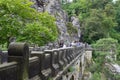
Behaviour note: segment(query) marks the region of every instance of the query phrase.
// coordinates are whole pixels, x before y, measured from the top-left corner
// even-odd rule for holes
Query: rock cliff
[[[80,25],[79,20],[75,17],[71,17],[71,20],[68,19],[68,15],[67,14],[61,7],[61,1],[59,0],[31,0],[35,3],[32,7],[34,8],[40,12],[42,12],[46,11],[52,15],[56,18],[56,23],[59,30],[59,40],[62,40],[71,42],[71,41],[79,38],[81,33],[80,29]],[[67,26],[65,25],[70,21],[72,24],[76,29],[78,31],[77,34],[73,35],[72,34],[72,38],[71,36],[68,32],[67,30]]]

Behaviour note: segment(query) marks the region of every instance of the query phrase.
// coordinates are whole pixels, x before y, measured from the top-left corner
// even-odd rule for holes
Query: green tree
[[[114,8],[112,4],[106,4],[105,9],[91,9],[89,13],[91,14],[88,16],[83,24],[82,29],[83,29],[84,37],[83,37],[85,41],[89,42],[87,43],[92,43],[101,38],[109,37],[111,36],[110,32],[111,33],[113,29],[114,31],[114,28],[117,24],[115,18],[115,12]]]
[[[101,79],[100,80],[102,79],[103,80],[102,78],[102,74],[106,75],[106,72],[108,74],[106,71],[105,63],[108,63],[116,61],[113,59],[112,61],[109,57],[108,59],[107,56],[111,56],[111,50],[112,52],[112,57],[114,53],[115,56],[117,53],[117,48],[118,44],[117,46],[118,42],[118,41],[112,38],[104,38],[99,40],[94,44],[92,45],[94,50],[93,57],[94,63],[91,67],[90,65],[90,68],[89,68],[92,73],[94,74],[91,80],[93,79],[94,80],[93,78],[100,78],[101,75]],[[106,70],[109,71],[109,69]],[[106,77],[108,77],[107,75]]]
[[[57,39],[58,34],[57,30],[58,31],[56,26],[54,22],[55,20],[55,18],[54,18],[47,13],[41,13],[41,15],[39,15],[39,19],[42,21],[35,21],[31,23],[26,24],[26,25],[23,29],[20,35],[19,40],[20,41],[26,41],[30,43],[34,43],[39,45],[40,46],[45,44],[49,42],[51,42]]]
[[[104,9],[105,8],[106,4],[111,3],[112,3],[113,0],[92,0],[92,3],[91,8],[94,9]]]
[[[118,44],[117,46],[118,42],[116,39],[110,38],[102,38],[104,39],[100,39],[94,44],[93,45],[94,50],[95,49],[97,53],[102,52],[102,53],[107,52],[109,53],[109,51],[113,50],[116,55],[117,51],[117,48]],[[97,52],[97,50],[98,50],[98,51]]]
[[[9,45],[9,39],[12,37],[17,37],[18,41],[24,40],[25,42],[25,38],[26,39],[30,41],[27,42],[35,43],[33,42],[41,44],[48,42],[48,41],[52,41],[57,38],[57,34],[58,35],[56,26],[54,22],[55,20],[55,18],[54,18],[47,13],[40,13],[35,10],[36,9],[34,9],[30,7],[34,4],[31,1],[27,0],[0,0],[0,33],[1,31],[0,38],[0,44],[3,44],[7,42]],[[43,38],[39,38],[41,36],[35,36],[37,37],[38,37],[37,42],[33,41],[34,39],[35,38],[31,35],[35,34],[34,35],[38,34],[31,33],[33,31],[37,30],[35,29],[38,29],[37,32],[38,30],[43,33],[49,34],[51,34],[46,37],[48,37],[47,41],[44,42],[44,39]],[[29,39],[27,38],[31,38],[27,36],[31,36],[33,39]],[[43,42],[41,41],[40,43],[39,39],[43,40]],[[30,32],[27,32],[25,31],[32,31]],[[40,27],[40,28],[36,28],[38,27]],[[35,28],[33,28],[34,26]],[[33,30],[31,30],[32,28]],[[52,34],[52,38],[51,36]],[[37,24],[37,27],[36,26]],[[31,27],[28,27],[29,26]],[[46,30],[43,30],[44,29]]]
[[[115,4],[114,2],[114,8],[116,13],[115,18],[116,21],[118,25],[116,26],[115,27],[114,31],[111,32],[112,37],[116,39],[118,39],[118,40],[120,44],[120,0],[117,0]]]
[[[73,15],[74,14],[78,16],[80,13],[87,13],[88,9],[89,8],[91,4],[90,5],[90,0],[76,0],[71,3],[63,4],[63,9],[64,9],[68,12],[69,16]]]
[[[84,41],[88,42],[89,43],[93,42],[99,39],[104,37],[105,35],[104,34],[101,25],[102,27],[102,22],[101,22],[103,19],[102,11],[94,9],[90,11],[90,15],[86,20],[84,24],[84,26],[82,26],[82,30],[84,35]]]
[[[18,35],[19,31],[24,25],[27,20],[30,21],[28,20],[34,19],[34,16],[31,16],[36,13],[35,10],[30,8],[30,5],[33,3],[26,1],[28,0],[21,1],[23,0],[16,0],[18,1],[14,0],[0,0],[0,33],[1,31],[0,38],[0,43],[4,43],[9,41],[9,38],[14,36]]]
[[[119,36],[117,36],[117,38],[112,35],[117,35],[117,34],[113,32],[115,27],[116,26],[117,26],[116,20],[115,17],[116,14],[114,4],[112,1],[113,0],[75,0],[73,3],[65,4],[63,8],[67,11],[70,16],[73,15],[74,15],[78,16],[81,22],[80,21],[81,25],[81,27],[82,31],[81,29],[83,36],[83,40],[89,43],[92,43],[101,38],[109,37],[113,37],[117,39],[118,39]]]

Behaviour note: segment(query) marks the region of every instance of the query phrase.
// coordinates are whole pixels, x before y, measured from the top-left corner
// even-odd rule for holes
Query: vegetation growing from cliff
[[[39,44],[37,45],[42,45],[48,42],[49,41],[54,41],[57,37],[58,36],[57,29],[55,23],[55,18],[51,16],[47,13],[46,12],[44,13],[40,13],[35,10],[36,9],[34,9],[30,7],[34,4],[28,0],[0,0],[0,34],[1,32],[0,37],[0,44],[5,44],[7,41],[9,44],[9,39],[12,37],[16,37],[17,39],[17,41],[26,41],[30,43]]]
[[[71,22],[69,22],[65,25],[67,26],[67,30],[70,35],[76,33],[77,33],[77,29],[73,26]]]

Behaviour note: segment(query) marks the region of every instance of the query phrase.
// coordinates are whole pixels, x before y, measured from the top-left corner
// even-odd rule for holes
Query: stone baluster
[[[62,48],[59,48],[59,60],[60,70],[63,70],[63,67],[67,65],[66,64],[64,61],[64,54]]]
[[[35,56],[39,57],[40,62],[39,60],[40,69],[39,67],[40,71],[39,69],[39,75],[41,79],[45,79],[45,77],[46,76],[42,75],[42,71],[45,69],[42,68],[43,65],[41,64],[45,62],[42,61],[44,60],[43,56],[44,58],[43,54],[44,56],[44,52],[38,51],[31,51],[31,57],[35,57]],[[43,70],[42,70],[42,69],[43,69]]]
[[[54,50],[46,50],[44,51],[46,54],[50,54],[50,64],[52,72],[52,76],[54,76],[59,72],[57,70],[59,66],[53,63],[56,61],[54,61],[55,55],[54,54]]]
[[[70,50],[72,57],[73,60],[75,57],[74,50],[75,49],[71,47],[71,52]]]
[[[44,52],[41,58],[41,76],[42,80],[49,80],[49,79],[52,75],[51,62],[51,55],[45,52]]]
[[[59,70],[60,72],[59,60],[59,50],[57,49],[53,49],[53,59],[52,57],[53,61],[53,65],[56,71],[57,74]]]
[[[73,60],[72,49],[71,47],[68,47],[68,51],[70,59],[71,62]]]
[[[65,48],[65,52],[66,56],[65,56],[69,65],[70,62],[70,57],[69,48]]]
[[[62,48],[59,49],[62,51],[62,55],[63,55],[62,57],[65,67],[68,63],[66,56],[66,49]]]

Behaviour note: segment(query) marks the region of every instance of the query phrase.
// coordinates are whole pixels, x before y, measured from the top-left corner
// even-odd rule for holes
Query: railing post
[[[29,59],[29,49],[28,44],[24,43],[12,43],[9,45],[8,52],[8,60],[9,62],[14,61],[18,62],[18,80],[28,80],[28,73]]]
[[[75,48],[71,47],[71,52],[73,60],[75,57],[74,49]]]
[[[64,63],[64,67],[65,66],[69,63],[68,62],[66,58],[66,50],[64,48],[60,48],[60,49],[62,53],[61,52],[62,56],[62,59]]]
[[[59,60],[60,70],[62,70],[65,65],[66,65],[64,61],[64,54],[62,50],[61,49],[60,47],[59,50]]]
[[[65,56],[67,60],[68,65],[70,63],[70,59],[69,48],[65,48]]]
[[[40,58],[41,62],[41,67],[40,65],[41,69],[41,74],[40,72],[41,76],[41,79],[44,80],[49,80],[49,78],[50,78],[52,74],[51,65],[51,55],[44,52],[41,56],[41,60]]]
[[[54,56],[53,60],[54,62],[53,63],[56,69],[57,74],[60,69],[59,60],[59,50],[57,49],[53,49],[53,56]]]
[[[50,58],[52,58],[50,60],[51,64],[50,64],[52,72],[52,76],[54,76],[59,72],[57,70],[59,66],[53,63],[56,61],[54,61],[55,55],[54,54],[54,50],[45,50],[45,53],[50,54]]]
[[[44,80],[48,80],[50,76],[51,77],[50,73],[51,74],[51,70],[50,70],[50,67],[49,67],[50,65],[49,65],[49,62],[47,61],[48,60],[50,61],[50,58],[49,57],[50,55],[47,55],[47,56],[44,54],[44,52],[40,52],[40,51],[33,51],[31,52],[31,55],[33,58],[35,56],[39,57],[39,60],[40,60],[40,70],[39,71],[40,71],[40,74],[39,74],[42,80],[44,79]],[[50,71],[48,73],[45,72]],[[48,65],[46,66],[46,65]],[[47,63],[46,62],[47,62]],[[46,64],[46,65],[45,65]],[[46,70],[46,71],[45,70]],[[46,74],[45,73],[46,73]]]
[[[73,55],[72,48],[70,47],[68,47],[68,49],[70,60],[71,62],[73,59]]]

